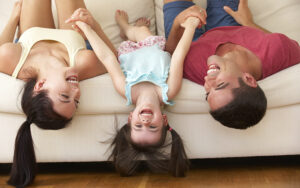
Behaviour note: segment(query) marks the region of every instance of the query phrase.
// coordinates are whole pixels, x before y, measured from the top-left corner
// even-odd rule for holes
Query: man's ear
[[[257,82],[256,80],[251,74],[247,73],[243,73],[243,74],[242,78],[245,83],[249,86],[255,88],[257,87]]]
[[[166,126],[168,125],[168,120],[166,115],[165,114],[161,115],[163,116],[163,125]]]
[[[42,80],[37,81],[34,87],[34,92],[38,93],[39,92],[43,89],[44,84],[46,80],[44,79],[40,79]]]
[[[132,117],[132,113],[131,111],[128,117],[128,124],[132,123],[131,122]]]

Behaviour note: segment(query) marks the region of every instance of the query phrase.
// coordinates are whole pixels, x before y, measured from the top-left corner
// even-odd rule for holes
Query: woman
[[[56,30],[51,9],[51,0],[24,0],[18,4],[22,6],[19,24],[19,33],[20,37],[18,43],[12,43],[8,41],[13,38],[18,21],[18,16],[8,23],[1,38],[5,38],[7,40],[0,40],[0,72],[13,76],[26,82],[21,103],[24,112],[27,118],[20,128],[17,135],[15,143],[15,150],[11,175],[8,183],[15,186],[23,187],[29,184],[33,181],[35,174],[35,163],[36,163],[32,139],[30,129],[32,123],[43,129],[50,129],[54,130],[64,128],[73,116],[79,102],[80,94],[79,86],[78,82],[82,80],[106,73],[106,70],[96,57],[93,51],[87,50],[83,36],[72,30],[72,25],[64,22],[77,8],[85,8],[84,0],[56,0],[56,4],[58,15],[58,28]],[[103,32],[99,24],[93,20],[90,23],[97,32],[109,47],[115,52],[115,49]]]

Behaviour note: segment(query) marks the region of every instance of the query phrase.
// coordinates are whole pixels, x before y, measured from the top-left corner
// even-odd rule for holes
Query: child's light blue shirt
[[[158,45],[153,45],[153,46],[141,48],[132,52],[120,55],[119,58],[121,68],[126,78],[126,82],[125,95],[127,99],[127,105],[132,105],[131,92],[131,88],[132,86],[141,82],[150,82],[161,87],[162,93],[162,98],[164,103],[171,105],[174,103],[168,101],[168,97],[167,94],[168,90],[168,86],[166,82],[168,77],[171,59],[171,57],[169,53],[161,50]]]

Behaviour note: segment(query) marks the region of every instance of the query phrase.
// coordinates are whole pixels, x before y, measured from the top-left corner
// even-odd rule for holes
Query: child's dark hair
[[[180,177],[184,176],[189,167],[189,162],[186,154],[184,148],[183,143],[180,137],[176,131],[172,129],[168,125],[163,127],[161,138],[159,142],[154,145],[139,145],[138,143],[134,143],[131,139],[131,128],[130,124],[125,124],[117,133],[111,145],[113,149],[109,159],[113,161],[114,166],[121,176],[129,176],[133,175],[136,171],[142,159],[141,157],[143,156],[147,165],[151,168],[150,169],[162,171],[167,171],[171,174],[176,177]],[[167,155],[161,150],[170,144],[172,144],[171,150],[171,154]],[[165,144],[166,137],[168,129],[172,136],[172,142],[169,144]]]
[[[30,126],[32,123],[36,124],[39,128],[44,129],[57,130],[65,127],[67,123],[71,120],[61,116],[54,111],[52,102],[50,98],[48,98],[46,91],[42,91],[35,95],[33,92],[36,81],[36,77],[28,81],[25,85],[21,103],[22,109],[27,117],[26,121],[22,124],[18,131],[15,142],[15,146],[13,162],[10,177],[7,183],[14,186],[19,187],[24,187],[32,183],[35,177],[36,169],[36,161],[31,132]]]

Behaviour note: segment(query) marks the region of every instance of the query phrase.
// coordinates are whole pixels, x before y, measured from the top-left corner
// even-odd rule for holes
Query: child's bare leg
[[[119,10],[115,12],[115,19],[119,26],[121,31],[120,36],[124,39],[128,38],[128,40],[130,40],[134,42],[138,42],[143,40],[148,37],[153,35],[149,29],[149,27],[150,21],[145,18],[141,18],[137,20],[135,25],[133,26],[129,25],[127,12]]]

